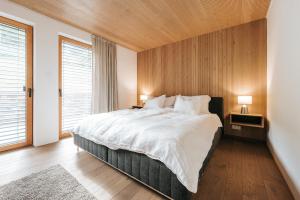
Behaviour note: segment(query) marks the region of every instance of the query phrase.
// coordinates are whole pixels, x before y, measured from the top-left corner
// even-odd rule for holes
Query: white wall
[[[117,70],[118,78],[118,97],[119,108],[128,108],[137,103],[137,53],[126,48],[119,46],[117,46],[117,64],[118,72]]]
[[[58,141],[58,115],[59,117],[58,108],[58,35],[61,34],[66,35],[83,42],[91,43],[90,34],[35,12],[7,0],[0,0],[0,15],[34,26],[34,93],[33,142],[35,146],[37,146]],[[117,46],[118,55],[117,58],[118,67],[119,83],[121,92],[119,92],[119,100],[121,107],[124,107],[136,104],[136,53],[128,49]],[[132,95],[132,97],[127,97]]]
[[[283,170],[283,173],[296,199],[300,199],[300,104],[300,25],[299,21],[300,17],[300,0],[272,0],[267,19],[268,27],[268,109],[268,118],[270,122],[269,142]]]

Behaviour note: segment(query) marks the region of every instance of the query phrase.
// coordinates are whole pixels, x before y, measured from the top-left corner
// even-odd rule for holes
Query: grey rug
[[[56,165],[45,170],[38,172],[17,180],[9,183],[0,187],[0,200],[63,200],[95,200],[96,198],[89,193],[77,180],[62,167],[60,165]]]

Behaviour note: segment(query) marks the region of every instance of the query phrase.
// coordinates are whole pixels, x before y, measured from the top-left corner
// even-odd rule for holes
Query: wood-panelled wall
[[[232,111],[239,111],[240,107],[237,103],[237,95],[249,95],[253,96],[253,103],[249,108],[251,113],[257,113],[266,114],[266,73],[267,69],[266,62],[266,56],[267,52],[266,45],[267,41],[266,34],[266,19],[261,20],[218,31],[195,37],[138,53],[138,98],[140,94],[148,94],[154,96],[165,94],[169,96],[178,94],[187,95],[192,95],[207,94],[211,96],[220,96],[224,97],[225,103],[225,115]]]

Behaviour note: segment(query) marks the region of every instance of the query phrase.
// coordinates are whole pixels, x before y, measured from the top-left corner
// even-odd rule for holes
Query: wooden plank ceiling
[[[94,34],[100,35],[121,45],[137,51],[141,51],[206,33],[238,25],[260,19],[265,18],[269,6],[270,0],[10,0],[48,16],[79,28]]]

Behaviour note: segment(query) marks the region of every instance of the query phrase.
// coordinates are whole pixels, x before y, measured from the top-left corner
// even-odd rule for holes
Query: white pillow
[[[169,96],[171,97],[166,97],[164,104],[164,107],[169,107],[173,108],[175,103],[176,97],[177,96]]]
[[[198,113],[198,114],[202,113],[203,114],[207,114],[211,113],[209,111],[209,103],[211,99],[211,97],[207,95],[202,95],[198,96],[183,96],[184,99],[191,99],[193,100],[195,104],[200,104],[196,106],[199,108]]]
[[[190,98],[185,98],[181,96],[177,96],[176,99],[175,105],[174,106],[174,110],[175,112],[179,112],[189,114],[198,114],[199,112],[199,104],[194,100]]]
[[[210,97],[206,95],[196,96],[180,96],[180,95],[176,97],[176,103],[175,101],[174,111],[192,114],[209,114],[209,103],[211,98]]]
[[[155,97],[146,101],[144,107],[145,108],[163,108],[164,106],[164,104],[166,97],[165,95],[161,95],[163,96]]]

